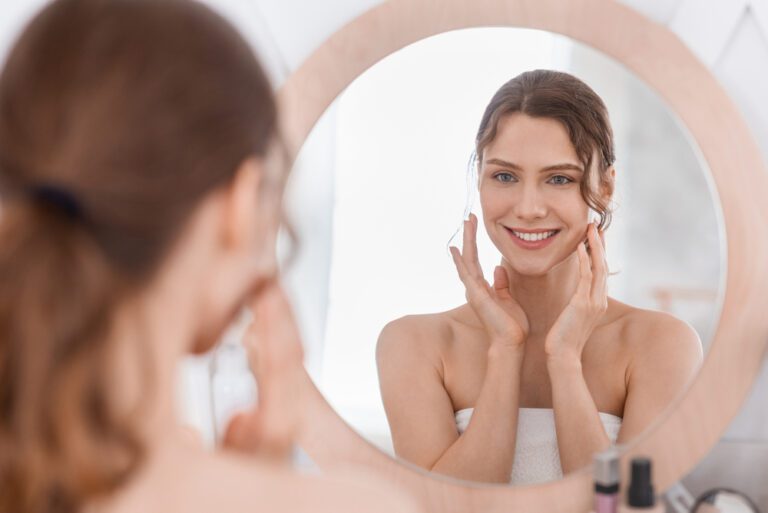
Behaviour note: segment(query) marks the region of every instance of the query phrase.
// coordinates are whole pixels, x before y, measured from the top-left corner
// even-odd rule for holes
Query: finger
[[[477,279],[483,279],[483,275],[479,264],[477,246],[477,219],[474,214],[470,214],[469,219],[465,221],[464,232],[464,236],[462,252],[467,269],[470,274]]]
[[[245,412],[240,412],[234,415],[228,424],[222,440],[222,444],[224,448],[262,457],[277,459],[284,459],[289,455],[292,445],[291,430],[281,424],[279,417],[274,417],[278,422],[272,421],[268,417],[256,410]]]
[[[585,299],[590,297],[592,278],[592,273],[590,263],[589,255],[588,255],[585,243],[579,243],[577,247],[577,253],[579,261],[579,270],[580,276],[576,294]]]
[[[222,441],[222,445],[226,448],[252,453],[257,451],[259,444],[259,430],[258,413],[255,410],[247,412],[239,412],[232,417],[227,425]]]
[[[299,331],[289,301],[279,284],[275,283],[264,290],[254,302],[254,343],[256,347],[258,369],[262,372],[272,369],[280,369],[287,366],[300,364],[303,359],[303,351]]]
[[[586,238],[588,246],[588,255],[590,263],[590,268],[594,270],[596,269],[597,264],[599,256],[599,246],[595,232],[595,228],[594,223],[590,223],[587,227]]]
[[[494,270],[494,280],[493,287],[494,291],[498,297],[506,298],[510,296],[509,287],[509,280],[508,275],[506,269],[501,266],[497,266]]]
[[[489,284],[483,279],[478,280],[469,270],[464,258],[455,246],[451,246],[449,249],[453,258],[454,263],[457,269],[460,279],[464,285],[467,297],[470,303],[483,300],[483,296],[489,296],[491,289]]]
[[[288,298],[278,282],[262,290],[252,303],[254,320],[245,341],[256,355],[255,362],[258,387],[258,409],[234,418],[231,427],[232,432],[228,433],[230,445],[263,456],[283,458],[289,453],[301,421],[299,410],[301,393],[300,378],[303,372],[303,352],[299,330]]]
[[[462,247],[461,252],[462,257],[466,257],[467,253],[471,250],[472,243],[471,242],[472,238],[471,227],[471,223],[469,219],[463,221]]]
[[[456,246],[450,246],[449,248],[453,261],[458,273],[460,279],[466,288],[468,277],[469,279],[469,273],[460,251]]]
[[[488,290],[492,292],[492,288],[485,278],[479,259],[479,254],[477,246],[477,237],[479,222],[477,216],[471,213],[470,217],[472,224],[472,245],[473,255],[470,264],[472,266],[474,275],[483,282]]]
[[[607,272],[608,273],[605,251],[602,240],[594,223],[589,230],[588,235],[590,242],[590,246],[592,249],[590,253],[591,261],[591,267],[593,274],[593,278],[591,287],[592,299],[597,302],[602,302],[606,293]]]

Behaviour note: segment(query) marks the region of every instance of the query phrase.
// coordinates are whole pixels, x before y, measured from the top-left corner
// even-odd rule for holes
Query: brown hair
[[[239,165],[250,156],[265,157],[276,133],[276,109],[270,84],[249,47],[224,20],[196,2],[184,0],[57,0],[44,9],[28,26],[10,54],[0,80],[0,192],[3,196],[0,242],[0,511],[19,513],[75,512],[90,499],[114,490],[132,476],[142,460],[143,448],[130,421],[117,415],[107,393],[110,317],[116,306],[150,279],[193,211],[207,195],[231,182]]]
[[[499,122],[504,116],[518,112],[529,116],[555,119],[565,127],[572,143],[586,171],[581,184],[581,194],[588,206],[600,215],[600,229],[605,229],[610,224],[612,211],[609,204],[601,193],[606,193],[609,198],[613,191],[613,179],[609,171],[615,160],[613,135],[606,107],[600,97],[586,84],[570,74],[548,70],[535,70],[523,73],[506,82],[495,94],[484,112],[476,137],[476,151],[479,172],[485,147],[496,137]],[[592,183],[595,178],[590,171],[595,153],[597,155],[598,187],[593,187]]]

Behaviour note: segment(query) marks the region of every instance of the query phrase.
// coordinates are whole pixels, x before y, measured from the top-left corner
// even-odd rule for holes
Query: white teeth
[[[548,238],[552,236],[556,233],[556,229],[555,231],[542,232],[534,233],[525,233],[513,231],[514,235],[519,238],[526,241],[537,241],[542,240]]]

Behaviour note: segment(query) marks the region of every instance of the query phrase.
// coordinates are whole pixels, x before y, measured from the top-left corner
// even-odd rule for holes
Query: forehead
[[[523,167],[532,166],[544,167],[552,164],[569,162],[577,165],[581,164],[576,151],[563,124],[559,121],[551,118],[533,117],[520,113],[515,113],[501,117],[499,122],[496,135],[484,150],[483,159],[498,158],[513,162]]]

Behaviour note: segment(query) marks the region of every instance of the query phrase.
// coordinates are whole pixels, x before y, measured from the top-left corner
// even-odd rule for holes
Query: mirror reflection
[[[333,222],[328,309],[320,370],[313,376],[333,407],[368,440],[395,456],[435,473],[473,481],[520,484],[548,481],[590,464],[593,453],[633,439],[658,419],[694,377],[715,327],[719,302],[722,239],[717,205],[709,186],[707,170],[686,133],[662,100],[617,62],[564,37],[525,29],[487,28],[451,32],[421,41],[388,57],[360,76],[331,106],[308,139],[297,163],[298,171],[323,161],[333,168]]]

